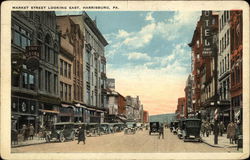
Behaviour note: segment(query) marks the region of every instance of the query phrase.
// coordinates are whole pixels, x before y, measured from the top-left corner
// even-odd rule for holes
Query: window
[[[221,52],[223,52],[224,48],[224,36],[222,39],[222,48]]]
[[[28,90],[28,74],[26,73],[22,73],[22,85],[23,83],[22,87],[24,88],[27,88]]]
[[[227,55],[227,61],[228,59],[227,66],[228,71],[229,69],[229,62],[230,64],[229,56],[229,52]]]
[[[227,45],[229,45],[229,28],[227,31]]]
[[[50,57],[52,53],[53,55],[53,52],[50,45],[51,45],[51,37],[47,34],[45,38],[45,60],[48,62],[50,62]]]
[[[72,79],[71,78],[71,64],[68,64],[68,78]]]
[[[226,39],[227,41],[226,34],[225,32],[224,39],[224,49],[225,49],[227,45],[226,44]]]
[[[224,58],[222,61],[222,73],[224,73]]]
[[[67,77],[67,62],[64,62],[64,76]]]
[[[63,61],[64,60],[60,59],[60,75],[64,76],[63,75]]]
[[[63,98],[63,84],[64,83],[60,82],[60,96],[62,100]]]
[[[34,90],[35,88],[35,82],[34,75],[30,74],[29,75],[29,86],[31,90]]]
[[[69,86],[69,99],[71,102],[71,87],[73,86],[69,85],[68,88]]]
[[[12,86],[17,87],[19,87],[20,78],[20,74],[19,74],[15,72],[13,72],[12,75]]]
[[[53,56],[54,61],[54,65],[57,65],[58,61],[58,55],[57,51],[58,53],[58,49],[56,45],[54,47],[55,51],[54,52],[54,58]]]
[[[58,78],[57,75],[54,75],[54,93],[57,94],[57,82]]]
[[[65,90],[64,88],[65,97],[64,97],[67,102],[68,95],[67,84],[64,84]]]
[[[219,43],[220,43],[220,51],[219,51],[221,55],[222,51],[222,44],[221,39]]]
[[[27,47],[25,46],[29,46],[31,42],[31,37],[29,32],[20,27],[16,25],[14,25],[14,44],[15,44],[23,48],[24,49]]]

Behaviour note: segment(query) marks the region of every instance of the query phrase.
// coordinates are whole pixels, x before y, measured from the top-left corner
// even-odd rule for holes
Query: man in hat
[[[78,137],[78,143],[76,144],[79,144],[82,140],[85,145],[85,132],[84,127],[81,127],[81,126],[77,129],[79,130]]]

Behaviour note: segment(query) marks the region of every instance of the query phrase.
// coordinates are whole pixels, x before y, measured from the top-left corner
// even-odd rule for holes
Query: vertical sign
[[[202,28],[203,28],[202,30],[203,44],[203,48],[202,55],[204,56],[208,56],[212,55],[212,27],[211,28],[212,24],[212,11],[202,11],[202,17],[203,21]]]

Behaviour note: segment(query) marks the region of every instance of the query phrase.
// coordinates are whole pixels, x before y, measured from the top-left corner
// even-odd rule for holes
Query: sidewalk
[[[223,136],[218,136],[218,144],[214,144],[214,135],[212,134],[213,135],[209,135],[209,137],[204,136],[206,137],[201,136],[203,142],[213,147],[228,148],[235,148],[233,147],[237,148],[237,144],[230,144],[229,139],[227,139],[226,134],[223,134]]]
[[[11,144],[12,149],[13,148],[17,147],[26,146],[38,144],[46,143],[46,140],[45,139],[41,139],[37,136],[34,136],[33,140],[28,140],[24,141],[21,139],[18,140],[18,144]]]

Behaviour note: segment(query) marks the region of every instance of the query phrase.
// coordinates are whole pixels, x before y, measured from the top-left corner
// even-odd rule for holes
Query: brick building
[[[184,118],[187,113],[185,112],[187,111],[186,108],[186,101],[185,97],[182,97],[178,98],[177,110],[176,111],[177,119]]]
[[[242,81],[243,83],[242,74],[243,74],[242,65],[243,43],[243,24],[242,11],[238,10],[233,10],[235,11],[230,11],[230,30],[231,36],[230,40],[231,50],[230,58],[231,66],[230,65],[231,71],[231,91],[230,89],[231,96],[232,116],[233,114],[232,119],[235,118],[241,118],[242,121],[242,117],[238,117],[242,111],[242,93],[243,95],[242,88]]]

